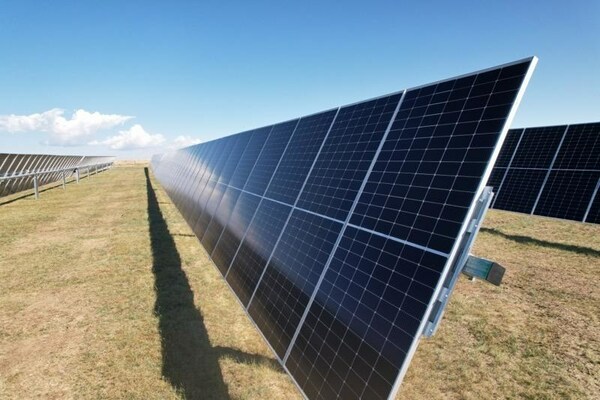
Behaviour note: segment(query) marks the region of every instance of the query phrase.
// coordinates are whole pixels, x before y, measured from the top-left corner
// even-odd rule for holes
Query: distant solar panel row
[[[253,130],[154,157],[151,163],[153,171],[281,362],[305,395],[312,399],[388,398],[397,391],[450,267],[456,262],[457,251],[516,107],[537,59],[533,58]]]
[[[552,126],[510,130],[488,184],[493,187],[496,194],[492,207],[498,209],[600,224],[600,122],[572,125]]]
[[[69,177],[76,168],[83,169],[92,167],[99,168],[109,166],[114,162],[114,157],[94,156],[69,156],[34,154],[14,154],[0,153],[0,197],[5,196],[25,190],[33,188],[34,184],[34,175],[37,175],[38,185],[40,186],[62,180],[63,172]]]

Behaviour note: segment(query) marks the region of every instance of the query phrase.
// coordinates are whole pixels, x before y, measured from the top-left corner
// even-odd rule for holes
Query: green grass
[[[290,378],[283,372],[179,214],[155,180],[147,181],[142,164],[118,167],[87,180],[42,192],[40,200],[18,194],[0,201],[0,399],[43,398],[108,398],[157,399],[182,398],[287,399],[300,397]],[[473,252],[508,267],[502,287],[460,279],[437,336],[422,341],[398,396],[410,399],[477,399],[482,398],[571,399],[600,398],[600,227],[555,220],[491,211]]]

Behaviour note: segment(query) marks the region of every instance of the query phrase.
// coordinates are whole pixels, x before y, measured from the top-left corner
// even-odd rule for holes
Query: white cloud
[[[98,112],[91,112],[81,109],[75,110],[69,119],[64,117],[65,110],[57,108],[40,113],[36,113],[28,115],[0,115],[0,131],[6,131],[10,133],[27,132],[45,132],[50,134],[50,138],[46,142],[47,144],[60,145],[75,145],[85,143],[87,137],[101,130],[109,129],[122,124],[134,117],[115,114],[102,114]]]
[[[194,145],[202,142],[201,141],[200,139],[193,138],[190,136],[188,136],[181,135],[176,137],[168,147],[171,149],[178,149]]]
[[[163,135],[159,134],[151,134],[144,130],[143,126],[136,124],[129,129],[120,131],[118,135],[113,136],[101,141],[93,141],[88,144],[93,145],[105,145],[114,150],[125,150],[142,149],[156,147],[164,143],[165,139]]]

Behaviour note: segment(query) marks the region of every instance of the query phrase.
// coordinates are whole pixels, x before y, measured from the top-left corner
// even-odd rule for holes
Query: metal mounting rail
[[[476,259],[472,256],[469,253],[493,197],[492,187],[487,186],[484,190],[477,203],[477,207],[467,229],[465,234],[462,239],[457,256],[445,281],[439,296],[431,312],[427,323],[424,328],[423,336],[430,337],[434,335],[438,327],[452,292],[461,273],[464,269],[468,261]],[[485,280],[489,274],[489,269],[485,276],[484,273],[476,274],[476,272],[468,276],[476,276]],[[470,271],[477,271],[473,267]],[[488,262],[497,265],[495,263]]]

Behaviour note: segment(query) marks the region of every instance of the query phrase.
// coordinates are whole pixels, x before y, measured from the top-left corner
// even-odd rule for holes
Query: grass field
[[[74,184],[42,192],[40,200],[20,194],[0,200],[0,399],[42,398],[215,399],[292,399],[301,397],[290,379],[283,372],[183,220],[155,179],[146,179],[143,165],[130,163]],[[473,253],[498,261],[508,269],[501,287],[461,278],[439,330],[435,337],[421,342],[398,397],[409,399],[600,399],[600,227],[491,210]]]

